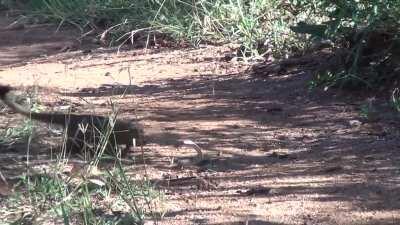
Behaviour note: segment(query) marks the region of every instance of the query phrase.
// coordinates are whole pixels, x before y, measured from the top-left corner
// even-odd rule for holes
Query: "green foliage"
[[[372,120],[376,114],[376,109],[373,104],[373,102],[372,100],[368,100],[367,102],[361,105],[360,112],[360,116],[365,119]]]
[[[391,103],[394,109],[398,112],[400,112],[400,90],[399,88],[395,88],[395,89],[392,93],[391,99]]]
[[[15,0],[0,0],[0,10],[4,9],[13,8],[17,8],[17,4],[16,4]]]
[[[143,224],[146,214],[149,215],[153,209],[155,201],[161,198],[160,192],[154,190],[153,186],[146,181],[135,181],[127,177],[126,172],[120,168],[93,176],[83,175],[91,173],[84,169],[68,176],[63,175],[61,172],[62,165],[57,168],[51,168],[51,173],[43,173],[32,175],[26,175],[21,176],[20,181],[15,187],[18,191],[13,195],[7,198],[8,214],[12,213],[12,209],[19,209],[23,207],[25,209],[23,215],[31,215],[29,219],[31,223],[35,223],[40,217],[45,215],[54,219],[58,219],[65,224],[71,224],[71,221],[80,221],[79,224],[97,224],[101,225],[110,224]],[[114,215],[105,213],[112,208],[120,210],[120,213]]]
[[[18,124],[18,126],[12,127],[10,127],[6,129],[2,132],[0,132],[0,143],[4,144],[8,144],[26,140],[30,137],[31,137],[35,129],[35,122],[29,119],[24,119],[22,124]],[[29,104],[32,112],[39,112],[43,110],[43,106],[39,104],[35,98],[34,94],[31,93],[26,95],[26,98],[16,99],[14,100],[19,101],[26,101],[28,106]]]
[[[164,1],[154,0],[72,0],[68,1],[58,0],[27,0],[25,6],[27,15],[58,23],[59,25],[72,24],[83,31],[99,27],[110,44],[119,44],[134,41],[138,38],[147,36],[147,42],[155,35],[167,35],[174,38],[178,42],[184,40],[196,45],[206,42],[220,43],[231,42],[240,44],[240,50],[243,56],[257,56],[271,53],[276,57],[287,56],[309,45],[308,38],[312,41],[331,40],[335,48],[343,48],[348,50],[343,56],[343,63],[334,68],[328,68],[318,77],[323,79],[316,82],[328,87],[335,86],[351,88],[378,88],[397,79],[396,69],[400,64],[400,43],[399,34],[400,0],[378,0],[366,1],[352,0],[348,1],[342,0],[337,1],[319,0],[290,0],[286,1],[274,0],[169,0]]]
[[[34,125],[32,121],[30,120],[24,120],[24,122],[20,125],[15,127],[11,127],[7,128],[4,132],[1,132],[0,137],[0,143],[4,144],[26,140],[32,135],[34,129]]]
[[[26,186],[30,197],[33,202],[33,204],[38,205],[54,204],[55,202],[60,201],[67,195],[68,191],[67,185],[63,181],[56,177],[52,176],[48,174],[41,174],[32,177],[26,176],[22,176],[21,181],[21,185]]]
[[[67,1],[59,0],[29,0],[26,5],[25,10],[28,15],[57,23],[62,25],[66,23],[74,25],[83,31],[95,27],[107,30],[107,34],[112,38],[111,42],[123,43],[127,41],[134,40],[134,36],[143,35],[143,31],[148,34],[159,32],[170,35],[177,40],[184,40],[196,45],[202,42],[232,42],[241,44],[244,48],[246,55],[258,55],[268,51],[278,55],[287,54],[293,46],[299,47],[302,43],[297,43],[294,34],[290,31],[289,26],[297,22],[299,18],[307,18],[305,13],[299,12],[295,15],[286,9],[286,5],[279,0],[201,0],[169,0],[165,1],[153,0],[71,0]]]
[[[377,88],[389,84],[398,79],[396,75],[396,70],[400,65],[400,44],[399,33],[400,23],[398,19],[400,15],[400,1],[385,0],[363,1],[354,0],[348,1],[333,1],[293,0],[292,4],[297,5],[299,9],[306,8],[312,8],[315,16],[320,15],[324,22],[316,23],[301,22],[291,28],[295,33],[308,34],[313,40],[329,39],[336,43],[338,47],[346,48],[349,50],[344,59],[344,64],[337,68],[331,71],[332,79],[319,80],[323,85],[353,88]]]
[[[88,225],[96,224],[100,225],[113,224],[143,224],[145,219],[150,218],[161,217],[152,210],[161,211],[159,204],[163,194],[154,189],[153,185],[145,179],[133,179],[123,167],[118,154],[111,155],[106,159],[114,161],[114,168],[107,165],[103,173],[99,167],[100,159],[104,159],[103,154],[112,129],[113,123],[110,128],[102,134],[101,140],[95,147],[97,151],[95,155],[90,157],[87,163],[81,161],[77,163],[68,163],[67,155],[62,152],[55,158],[59,160],[42,165],[40,169],[33,168],[37,165],[32,165],[27,161],[25,174],[19,177],[19,182],[12,188],[8,184],[1,188],[9,190],[15,189],[14,194],[4,199],[6,206],[0,210],[0,214],[11,215],[9,220],[16,224],[36,224],[40,221],[50,218],[64,224],[83,224]],[[3,141],[7,140],[13,142],[25,136],[30,137],[33,127],[31,120],[26,120],[28,125],[8,129],[5,135],[1,136]],[[44,110],[31,95],[25,100],[32,106],[31,111],[40,111]],[[117,213],[110,213],[110,209],[117,209]],[[67,168],[72,168],[69,172],[65,172]],[[31,159],[29,154],[26,159]]]

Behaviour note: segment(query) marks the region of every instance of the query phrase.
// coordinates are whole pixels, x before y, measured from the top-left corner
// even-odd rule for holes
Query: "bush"
[[[336,47],[349,49],[343,60],[343,65],[331,71],[324,71],[323,74],[329,74],[330,79],[326,79],[324,75],[318,75],[328,82],[322,82],[324,85],[357,88],[378,88],[398,81],[397,71],[400,66],[400,48],[399,31],[400,1],[385,0],[363,1],[354,0],[348,1],[321,1],[317,2],[309,0],[302,1],[291,1],[297,8],[312,8],[315,16],[320,16],[324,22],[318,23],[309,23],[303,22],[291,28],[298,33],[309,34],[313,40],[318,40],[325,39],[332,40],[336,45]]]
[[[187,41],[194,45],[204,42],[222,43],[231,42],[241,44],[245,55],[258,55],[267,52],[279,56],[285,55],[292,50],[293,46],[302,47],[297,42],[293,34],[288,27],[294,24],[299,16],[305,18],[305,14],[302,12],[295,15],[288,10],[289,6],[277,0],[243,0],[239,1],[217,0],[178,0],[169,0],[165,1],[153,0],[71,0],[67,1],[61,0],[27,0],[24,8],[27,15],[62,24],[72,24],[82,30],[97,28],[101,30],[107,30],[107,37],[111,39],[111,43],[122,43],[133,39],[135,35],[162,33],[167,34],[178,41],[183,40]]]

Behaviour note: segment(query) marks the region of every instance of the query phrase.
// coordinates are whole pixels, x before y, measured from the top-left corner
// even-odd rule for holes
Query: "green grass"
[[[399,67],[400,42],[399,31],[400,2],[391,0],[349,1],[305,0],[301,1],[293,0],[286,1],[274,0],[204,0],[200,1],[186,0],[72,0],[68,1],[58,0],[27,0],[25,5],[16,6],[14,1],[2,0],[3,5],[13,8],[22,8],[27,17],[55,23],[61,27],[67,24],[77,27],[83,32],[97,28],[98,37],[111,45],[117,45],[130,42],[135,42],[136,38],[146,39],[148,44],[154,44],[155,36],[170,36],[178,43],[184,41],[196,46],[202,43],[239,43],[238,55],[246,57],[272,56],[280,58],[284,58],[294,54],[300,54],[313,42],[324,40],[331,40],[334,48],[348,48],[348,53],[343,59],[345,65],[338,65],[334,70],[322,71],[322,73],[330,73],[330,79],[326,79],[325,74],[318,75],[316,83],[329,87],[346,87],[350,89],[377,89],[397,79],[395,68]],[[386,36],[380,40],[375,39],[381,35]]]
[[[70,160],[69,156],[62,147],[60,152],[56,153],[56,157],[50,156],[48,158],[56,158],[49,163],[38,166],[32,162],[29,149],[31,142],[27,141],[27,155],[26,168],[20,170],[21,174],[13,185],[9,184],[7,190],[14,189],[13,193],[2,199],[0,210],[1,220],[10,224],[37,224],[43,221],[53,221],[57,224],[80,224],[91,225],[96,224],[100,225],[123,224],[143,224],[145,220],[159,220],[164,213],[162,208],[163,196],[162,192],[156,190],[150,182],[144,177],[137,177],[133,178],[122,164],[120,154],[104,155],[113,124],[111,123],[110,128],[102,134],[98,145],[94,146],[96,154],[88,154],[85,161]],[[24,137],[29,139],[34,131],[32,121],[26,119],[24,124],[19,127],[6,129],[7,135],[1,137],[11,145]],[[32,110],[42,111],[42,107],[34,97],[29,97],[28,102],[33,105]],[[0,180],[1,189],[5,189],[4,185]],[[103,158],[112,163],[102,162]]]
[[[74,0],[67,1],[58,0],[29,0],[23,8],[26,16],[56,23],[62,26],[68,24],[75,26],[84,32],[96,27],[104,31],[110,44],[119,44],[128,42],[136,37],[131,36],[149,35],[149,41],[153,35],[161,32],[174,38],[177,42],[185,41],[195,45],[208,42],[221,43],[233,42],[242,45],[245,51],[243,55],[256,56],[267,52],[279,56],[283,56],[295,48],[299,48],[303,45],[289,28],[291,26],[303,18],[308,18],[309,12],[305,11],[295,15],[283,7],[282,1],[274,0],[206,0],[202,1],[182,0]],[[9,7],[16,7],[9,3]]]
[[[161,218],[164,212],[162,206],[163,196],[162,192],[156,190],[145,178],[133,179],[129,176],[119,160],[115,157],[115,164],[114,168],[95,166],[95,159],[83,165],[69,163],[67,158],[60,158],[44,171],[32,169],[30,165],[26,172],[20,176],[18,183],[11,187],[15,192],[4,199],[0,213],[7,216],[1,218],[11,224],[23,224],[21,220],[35,225],[40,221],[58,221],[56,224],[143,224],[145,220],[157,220]],[[72,172],[63,172],[67,166],[73,167]]]
[[[0,144],[10,144],[18,142],[22,142],[27,140],[32,137],[35,130],[35,122],[29,119],[23,119],[23,122],[5,129],[4,131],[0,132]],[[40,112],[45,108],[40,103],[36,97],[37,93],[35,89],[34,91],[27,93],[22,94],[24,95],[18,96],[14,96],[14,100],[18,102],[26,105],[31,111],[36,112]]]
[[[20,182],[14,187],[17,191],[12,195],[8,197],[6,203],[7,207],[2,209],[1,212],[8,215],[8,222],[17,222],[23,220],[28,220],[35,225],[39,221],[46,220],[58,221],[58,224],[122,224],[122,222],[130,224],[143,224],[145,219],[159,219],[152,210],[159,210],[153,208],[154,204],[158,204],[162,198],[162,194],[154,189],[147,181],[136,181],[129,178],[124,170],[120,168],[115,168],[108,171],[92,175],[89,169],[83,168],[67,175],[61,171],[68,164],[60,165],[53,167],[49,172],[24,174],[20,176]],[[154,218],[148,217],[153,214]]]
[[[399,29],[400,25],[398,18],[400,14],[400,1],[385,0],[359,1],[354,0],[348,1],[304,0],[306,1],[297,1],[298,10],[313,8],[314,10],[313,17],[320,15],[323,20],[318,22],[303,21],[292,28],[295,32],[309,35],[310,39],[315,40],[329,40],[333,43],[333,49],[341,48],[347,50],[346,54],[342,58],[342,63],[317,75],[316,82],[321,84],[321,86],[329,87],[333,86],[352,90],[359,89],[377,90],[385,88],[390,90],[392,84],[399,81],[396,68],[400,65],[399,55],[400,49]],[[329,77],[325,76],[329,72]]]
[[[34,123],[30,120],[24,120],[23,123],[15,127],[10,127],[1,132],[0,133],[0,143],[3,144],[9,144],[21,141],[26,140],[32,135],[34,128]]]
[[[35,123],[32,120],[28,119],[23,119],[23,123],[18,123],[17,126],[11,126],[0,132],[0,144],[10,144],[14,143],[28,140],[32,135],[34,131],[35,127]],[[34,111],[40,111],[42,107],[41,106],[38,102],[36,102],[35,98],[27,95],[23,100],[27,102],[27,103],[32,106],[30,108]],[[15,100],[17,101],[21,101],[22,99],[20,98]]]
[[[390,101],[393,108],[398,112],[400,112],[400,90],[399,88],[395,88],[393,92],[392,91],[391,101]]]

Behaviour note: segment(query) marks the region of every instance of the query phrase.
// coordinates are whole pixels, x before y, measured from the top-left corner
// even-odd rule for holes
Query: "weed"
[[[18,126],[14,127],[10,127],[6,129],[2,133],[0,136],[0,143],[3,144],[10,144],[26,140],[33,134],[34,127],[34,123],[30,120],[25,119],[27,120],[22,121],[24,122]]]
[[[147,216],[154,219],[159,217],[152,211],[158,208],[158,203],[162,196],[160,192],[156,191],[148,181],[135,181],[128,177],[126,172],[121,165],[110,171],[102,172],[95,175],[88,169],[82,169],[73,173],[68,176],[62,173],[62,168],[53,167],[48,170],[51,172],[37,173],[32,172],[30,176],[26,175],[21,176],[20,181],[16,186],[17,192],[8,198],[6,211],[8,215],[12,215],[19,220],[18,215],[31,215],[30,219],[32,223],[48,218],[61,221],[65,224],[120,224],[122,220],[131,224],[143,224]],[[115,213],[109,214],[110,210]]]
[[[73,0],[69,1],[55,0],[35,0],[26,2],[25,9],[25,14],[29,17],[39,18],[39,21],[47,21],[58,23],[60,27],[65,24],[71,24],[83,32],[88,29],[99,28],[105,30],[102,36],[102,40],[107,36],[109,44],[132,42],[146,34],[148,45],[152,37],[160,33],[169,35],[179,42],[183,40],[196,46],[201,43],[206,42],[220,43],[229,42],[237,43],[244,47],[242,55],[248,55],[253,56],[272,53],[276,56],[286,55],[294,46],[297,50],[302,44],[288,27],[294,24],[301,18],[308,18],[309,10],[293,14],[282,1],[268,0],[229,1],[223,0],[209,1],[176,0],[166,1],[147,0],[143,1],[136,0],[132,1],[102,0]]]
[[[83,224],[87,225],[98,224],[143,224],[146,219],[159,219],[161,214],[157,213],[161,210],[159,205],[163,194],[156,190],[145,178],[133,180],[121,163],[120,153],[106,156],[115,162],[114,167],[100,168],[100,160],[104,158],[104,153],[117,116],[117,110],[113,107],[114,111],[107,129],[103,131],[97,131],[95,135],[100,135],[99,143],[93,143],[96,154],[86,158],[87,161],[76,163],[69,161],[68,155],[63,152],[57,156],[57,160],[53,161],[48,165],[41,165],[39,169],[27,159],[25,173],[19,177],[19,181],[14,187],[15,193],[7,198],[5,207],[0,212],[8,216],[6,220],[15,224],[22,223],[28,223],[35,224],[39,221],[46,221],[50,220],[65,224]],[[39,104],[33,104],[36,110],[41,108]],[[65,172],[69,166],[71,172]],[[82,131],[89,128],[81,127]],[[29,159],[29,150],[27,154]]]
[[[320,73],[319,73],[315,76],[313,80],[311,80],[308,84],[308,86],[310,90],[315,88],[319,86],[325,85],[323,89],[327,90],[334,84],[336,84],[338,77],[333,73],[329,71],[325,71]]]
[[[5,144],[11,144],[22,141],[27,140],[31,137],[35,129],[35,124],[32,120],[28,119],[24,119],[22,123],[17,126],[13,127],[9,127],[5,129],[2,133],[0,137],[0,143]],[[42,111],[43,107],[32,94],[27,94],[28,98],[23,98],[19,97],[15,99],[16,101],[23,102],[30,106],[31,110],[37,112]]]
[[[394,109],[398,112],[400,112],[400,90],[399,88],[395,88],[392,93],[391,100],[391,104]]]
[[[386,85],[390,84],[398,79],[396,68],[398,68],[400,62],[398,58],[400,46],[399,37],[399,26],[398,17],[400,13],[398,1],[339,1],[335,2],[322,0],[318,1],[291,1],[299,6],[299,10],[311,7],[315,10],[314,15],[321,15],[324,21],[316,22],[311,22],[303,21],[292,27],[292,30],[297,33],[310,35],[312,40],[330,40],[335,43],[334,48],[341,47],[347,49],[347,53],[343,56],[343,63],[336,66],[335,70],[331,72],[331,79],[326,79],[319,82],[325,86],[335,86],[343,88],[356,89],[378,89]]]
[[[360,112],[360,116],[363,118],[368,119],[370,117],[371,113],[372,109],[373,110],[371,105],[369,104],[363,104],[362,106],[361,104]]]

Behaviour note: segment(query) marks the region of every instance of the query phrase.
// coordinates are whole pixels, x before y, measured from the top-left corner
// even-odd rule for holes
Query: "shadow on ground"
[[[356,126],[351,125],[350,120],[361,120],[357,107],[363,99],[344,94],[338,95],[331,92],[309,91],[306,85],[311,76],[301,72],[296,74],[262,79],[241,74],[199,76],[188,79],[173,79],[161,81],[157,84],[138,86],[105,86],[97,90],[85,90],[68,95],[77,97],[94,97],[127,94],[139,99],[140,110],[145,116],[141,119],[168,128],[163,131],[150,134],[152,142],[162,146],[176,146],[175,140],[182,136],[189,137],[199,143],[205,150],[220,151],[227,157],[221,157],[212,163],[211,170],[221,172],[211,178],[216,181],[235,181],[237,185],[227,188],[221,187],[207,197],[241,197],[236,194],[230,195],[218,194],[222,191],[244,189],[249,188],[249,183],[257,184],[259,180],[290,179],[307,178],[297,182],[292,181],[286,184],[281,181],[279,191],[271,196],[318,194],[314,201],[325,202],[348,202],[366,210],[400,210],[400,181],[399,177],[400,159],[400,140],[391,122],[398,125],[398,121],[380,121]],[[347,177],[333,182],[326,177]],[[285,151],[282,157],[273,152]],[[268,168],[281,168],[278,172]],[[238,170],[237,175],[227,175]],[[271,224],[267,222],[254,224]],[[225,149],[236,149],[231,152]],[[207,198],[206,194],[200,198]]]
[[[230,186],[219,185],[217,190],[197,198],[225,197],[242,198],[233,191],[261,185],[260,181],[278,180],[279,188],[269,196],[290,195],[315,195],[314,200],[320,202],[350,202],[355,206],[366,211],[381,210],[400,210],[400,163],[400,140],[397,133],[387,121],[381,121],[354,126],[348,121],[360,119],[357,109],[361,99],[345,95],[336,95],[331,92],[308,91],[307,84],[311,77],[304,72],[290,75],[260,78],[239,74],[197,76],[185,79],[169,79],[142,86],[129,86],[105,85],[97,89],[87,89],[66,95],[85,98],[124,95],[137,99],[140,108],[136,109],[127,104],[122,108],[126,112],[138,111],[142,120],[150,126],[159,127],[158,132],[152,132],[148,134],[153,144],[160,146],[176,147],[176,139],[190,138],[207,151],[221,152],[221,157],[212,162],[209,169],[216,173],[210,178],[217,182],[231,181],[235,184]],[[165,162],[158,160],[164,156],[147,147],[146,153],[153,167],[166,171]],[[279,224],[256,220],[248,224]],[[180,187],[174,187],[174,191],[178,191]],[[242,224],[240,223],[219,223],[223,224]],[[233,194],[227,194],[230,190]]]

